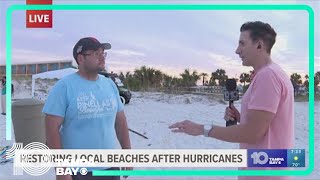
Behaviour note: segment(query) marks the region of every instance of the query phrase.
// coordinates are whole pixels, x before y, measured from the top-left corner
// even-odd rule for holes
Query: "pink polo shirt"
[[[274,63],[270,63],[255,72],[253,79],[248,89],[244,95],[241,102],[241,114],[240,123],[246,123],[247,119],[247,114],[249,109],[266,111],[274,113],[275,115],[271,122],[270,126],[263,138],[257,144],[240,143],[240,149],[288,149],[294,147],[294,94],[293,86],[288,76],[281,68],[281,67]],[[245,180],[254,179],[290,179],[290,177],[239,177],[239,179],[247,179]],[[270,168],[259,168],[262,169],[272,169]],[[259,117],[255,120],[259,121]],[[278,167],[273,169],[279,169]]]

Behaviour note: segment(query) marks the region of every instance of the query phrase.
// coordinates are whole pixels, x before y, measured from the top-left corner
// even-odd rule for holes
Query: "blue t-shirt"
[[[77,73],[75,73],[65,77],[58,81],[51,91],[46,101],[43,109],[43,113],[59,116],[64,118],[60,131],[62,144],[63,149],[114,149],[116,145],[115,120],[117,112],[123,111],[124,106],[121,102],[118,90],[114,82],[109,78],[99,75],[99,78],[95,81],[90,81],[83,78]]]

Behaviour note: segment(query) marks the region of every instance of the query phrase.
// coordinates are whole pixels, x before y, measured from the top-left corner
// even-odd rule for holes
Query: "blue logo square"
[[[248,149],[248,167],[287,167],[287,150],[285,149]]]

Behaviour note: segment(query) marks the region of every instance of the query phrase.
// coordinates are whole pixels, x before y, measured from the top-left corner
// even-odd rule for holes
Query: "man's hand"
[[[237,120],[235,121],[240,122],[240,115],[239,111],[235,108],[233,104],[232,104],[230,109],[230,107],[226,107],[224,119],[227,121],[231,120],[232,121]]]
[[[71,175],[57,175],[56,178],[56,180],[72,180],[73,179]]]
[[[121,170],[129,170],[127,171],[132,170],[133,170],[133,167],[121,167]],[[127,178],[129,176],[124,176],[122,177]]]
[[[168,127],[171,129],[173,129],[172,132],[175,132],[186,133],[186,134],[194,136],[203,135],[204,131],[204,126],[193,122],[188,120],[184,120],[186,121],[178,122]]]

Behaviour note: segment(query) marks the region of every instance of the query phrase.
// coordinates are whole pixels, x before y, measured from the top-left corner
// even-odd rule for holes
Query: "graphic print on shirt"
[[[78,97],[77,96],[77,101],[78,119],[91,119],[100,118],[113,114],[116,109],[117,105],[116,99],[111,95],[112,96],[109,95],[102,99],[97,99],[94,93],[91,91],[92,92],[84,93],[80,93]]]

